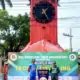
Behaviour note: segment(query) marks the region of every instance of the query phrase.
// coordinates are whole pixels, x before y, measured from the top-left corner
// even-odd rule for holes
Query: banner
[[[36,61],[35,63],[37,67],[36,74],[37,74],[36,76],[36,80],[38,79],[38,75],[37,71],[39,70],[43,70],[42,69],[43,62],[45,62],[45,67],[43,68],[50,71],[51,67],[53,66],[53,62],[56,62],[56,65],[59,67],[60,71],[58,80],[78,80],[78,53],[76,52],[71,52],[73,53],[69,52],[56,52],[58,53],[54,52],[26,52],[22,53],[9,53],[8,58],[8,64],[9,62],[8,71],[8,80],[29,80],[30,78],[30,72],[29,74],[28,69],[29,65],[33,64],[31,63],[34,58]],[[51,75],[49,73],[49,80],[51,79]]]

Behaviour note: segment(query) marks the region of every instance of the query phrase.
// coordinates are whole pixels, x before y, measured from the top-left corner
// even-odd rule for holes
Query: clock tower
[[[31,6],[30,21],[30,43],[32,44],[36,42],[44,39],[51,43],[53,43],[55,45],[59,44],[57,42],[57,0],[31,0]]]
[[[31,3],[30,12],[31,10],[30,15],[30,40],[29,44],[24,47],[21,51],[22,52],[62,52],[64,51],[60,46],[58,43],[57,38],[57,7],[58,3],[56,2],[59,0],[31,0]]]

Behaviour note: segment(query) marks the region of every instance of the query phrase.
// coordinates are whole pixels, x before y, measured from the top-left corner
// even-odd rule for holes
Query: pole
[[[69,34],[63,33],[63,35],[69,37],[70,41],[69,46],[70,44],[70,49],[71,53],[73,49],[72,48],[72,36],[73,38],[72,33],[72,29],[70,27],[70,33]]]
[[[72,29],[70,27],[70,50],[72,53]]]

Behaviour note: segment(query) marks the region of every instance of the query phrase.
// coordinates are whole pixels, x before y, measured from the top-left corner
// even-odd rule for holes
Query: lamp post
[[[70,50],[72,53],[72,36],[73,38],[72,33],[72,29],[70,27],[70,33],[68,35],[67,33],[63,33],[64,36],[69,37],[70,41]]]

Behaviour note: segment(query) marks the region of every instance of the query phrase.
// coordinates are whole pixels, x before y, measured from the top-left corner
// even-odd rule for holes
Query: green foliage
[[[8,14],[5,10],[3,11],[4,10],[0,10],[0,29],[7,28],[9,24],[9,21],[7,20],[9,15]]]
[[[6,11],[0,11],[0,22],[1,20],[0,25],[0,40],[3,40],[4,42],[5,43],[1,43],[0,46],[2,51],[6,53],[11,52],[19,52],[29,41],[29,32],[30,34],[29,27],[29,18],[27,14],[26,14],[22,16],[23,15],[18,15],[17,17],[11,16],[10,17]]]

